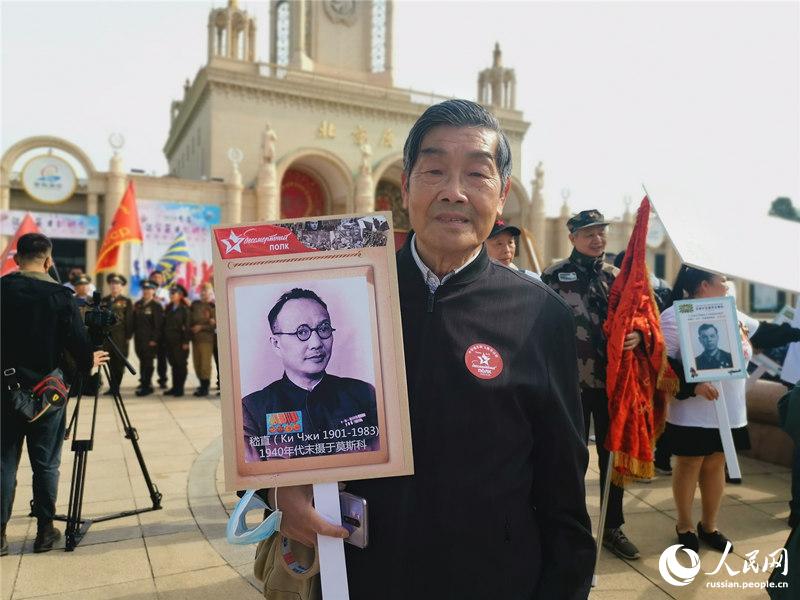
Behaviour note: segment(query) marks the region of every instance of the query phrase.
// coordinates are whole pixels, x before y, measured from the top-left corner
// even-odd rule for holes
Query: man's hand
[[[700,383],[695,386],[694,395],[703,397],[710,401],[714,401],[719,397],[719,393],[717,389],[713,384],[706,382]]]
[[[109,359],[109,353],[105,351],[100,350],[93,352],[93,369],[98,367],[103,364],[107,363]]]
[[[623,346],[624,351],[633,349],[641,343],[643,338],[641,332],[635,330],[630,333],[626,335]]]
[[[188,350],[189,348],[189,344],[187,343],[183,344],[182,344],[181,348],[184,350]]]
[[[159,344],[155,341],[151,341],[147,344],[151,347],[155,347]]]
[[[197,333],[202,330],[202,325],[194,325],[190,328],[193,333]]]
[[[277,491],[277,508],[282,511],[280,531],[286,537],[297,541],[309,547],[316,546],[317,534],[331,537],[344,538],[348,537],[349,533],[347,529],[332,524],[325,520],[315,509],[312,504],[313,492],[311,485],[282,487]],[[275,489],[269,489],[268,496],[270,505],[275,507]]]

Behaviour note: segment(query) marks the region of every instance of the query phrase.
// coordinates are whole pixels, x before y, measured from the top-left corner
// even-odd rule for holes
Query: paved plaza
[[[142,399],[134,397],[132,377],[124,390],[127,411],[140,436],[140,442],[151,476],[164,496],[161,510],[94,524],[75,552],[63,553],[63,538],[58,550],[43,554],[32,554],[35,520],[27,517],[32,475],[25,456],[21,465],[14,514],[7,528],[11,554],[1,559],[2,599],[51,598],[83,600],[100,599],[254,599],[262,597],[252,575],[253,547],[230,546],[225,540],[225,523],[237,497],[224,490],[222,476],[219,398],[176,398],[155,395]],[[660,477],[650,484],[634,483],[625,494],[626,533],[641,548],[641,560],[626,562],[604,551],[599,568],[599,582],[589,598],[603,599],[710,598],[766,598],[764,590],[709,589],[706,581],[754,582],[766,580],[768,573],[729,576],[724,569],[715,576],[702,575],[715,569],[721,554],[701,548],[701,575],[686,587],[671,587],[659,576],[658,559],[663,549],[675,543],[675,516],[669,478]],[[760,559],[782,546],[789,532],[786,522],[790,489],[789,470],[742,457],[743,485],[727,486],[719,526],[736,544],[735,553],[727,558],[728,566],[741,572],[745,554],[758,549]],[[130,442],[125,439],[110,397],[101,398],[95,447],[89,456],[84,515],[88,518],[152,504]],[[593,449],[587,480],[588,507],[593,520],[599,516],[599,492],[596,456]],[[73,455],[65,444],[58,509],[66,512]],[[699,519],[699,499],[695,511]]]

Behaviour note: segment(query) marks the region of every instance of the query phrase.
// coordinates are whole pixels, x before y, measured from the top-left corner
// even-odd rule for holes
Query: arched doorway
[[[319,180],[312,175],[298,169],[290,168],[285,172],[281,184],[281,218],[298,218],[323,215],[326,211],[325,193]]]
[[[391,212],[393,220],[395,235],[395,245],[399,248],[404,242],[411,227],[408,212],[402,205],[401,186],[402,164],[402,154],[388,157],[379,163],[374,170],[374,175],[377,182],[375,190],[375,210]]]

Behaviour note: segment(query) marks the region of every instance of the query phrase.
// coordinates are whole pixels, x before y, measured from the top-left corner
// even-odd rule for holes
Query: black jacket
[[[0,301],[2,309],[2,369],[15,368],[21,375],[19,384],[31,386],[54,369],[61,366],[65,349],[73,357],[80,372],[88,372],[92,365],[92,347],[71,290],[51,280],[14,273],[0,279]]]
[[[578,384],[574,321],[569,307],[546,285],[490,261],[484,248],[473,262],[430,294],[407,243],[398,253],[397,259],[415,472],[413,476],[348,482],[347,491],[368,499],[370,547],[362,550],[345,544],[350,594],[352,600],[393,599],[523,600],[587,598],[596,555],[585,501],[584,477],[589,455],[582,435],[583,421]],[[467,369],[465,357],[469,347],[480,342],[497,350],[504,365],[495,378],[478,378]]]

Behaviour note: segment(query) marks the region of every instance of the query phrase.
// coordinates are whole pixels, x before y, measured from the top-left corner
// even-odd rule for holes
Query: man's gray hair
[[[404,162],[403,169],[406,176],[406,188],[408,188],[408,180],[418,157],[424,136],[435,127],[440,126],[485,128],[497,133],[498,141],[494,159],[500,175],[501,187],[504,188],[507,181],[511,175],[512,163],[510,144],[496,117],[478,103],[461,99],[452,99],[430,106],[418,119],[409,133],[404,146]]]

